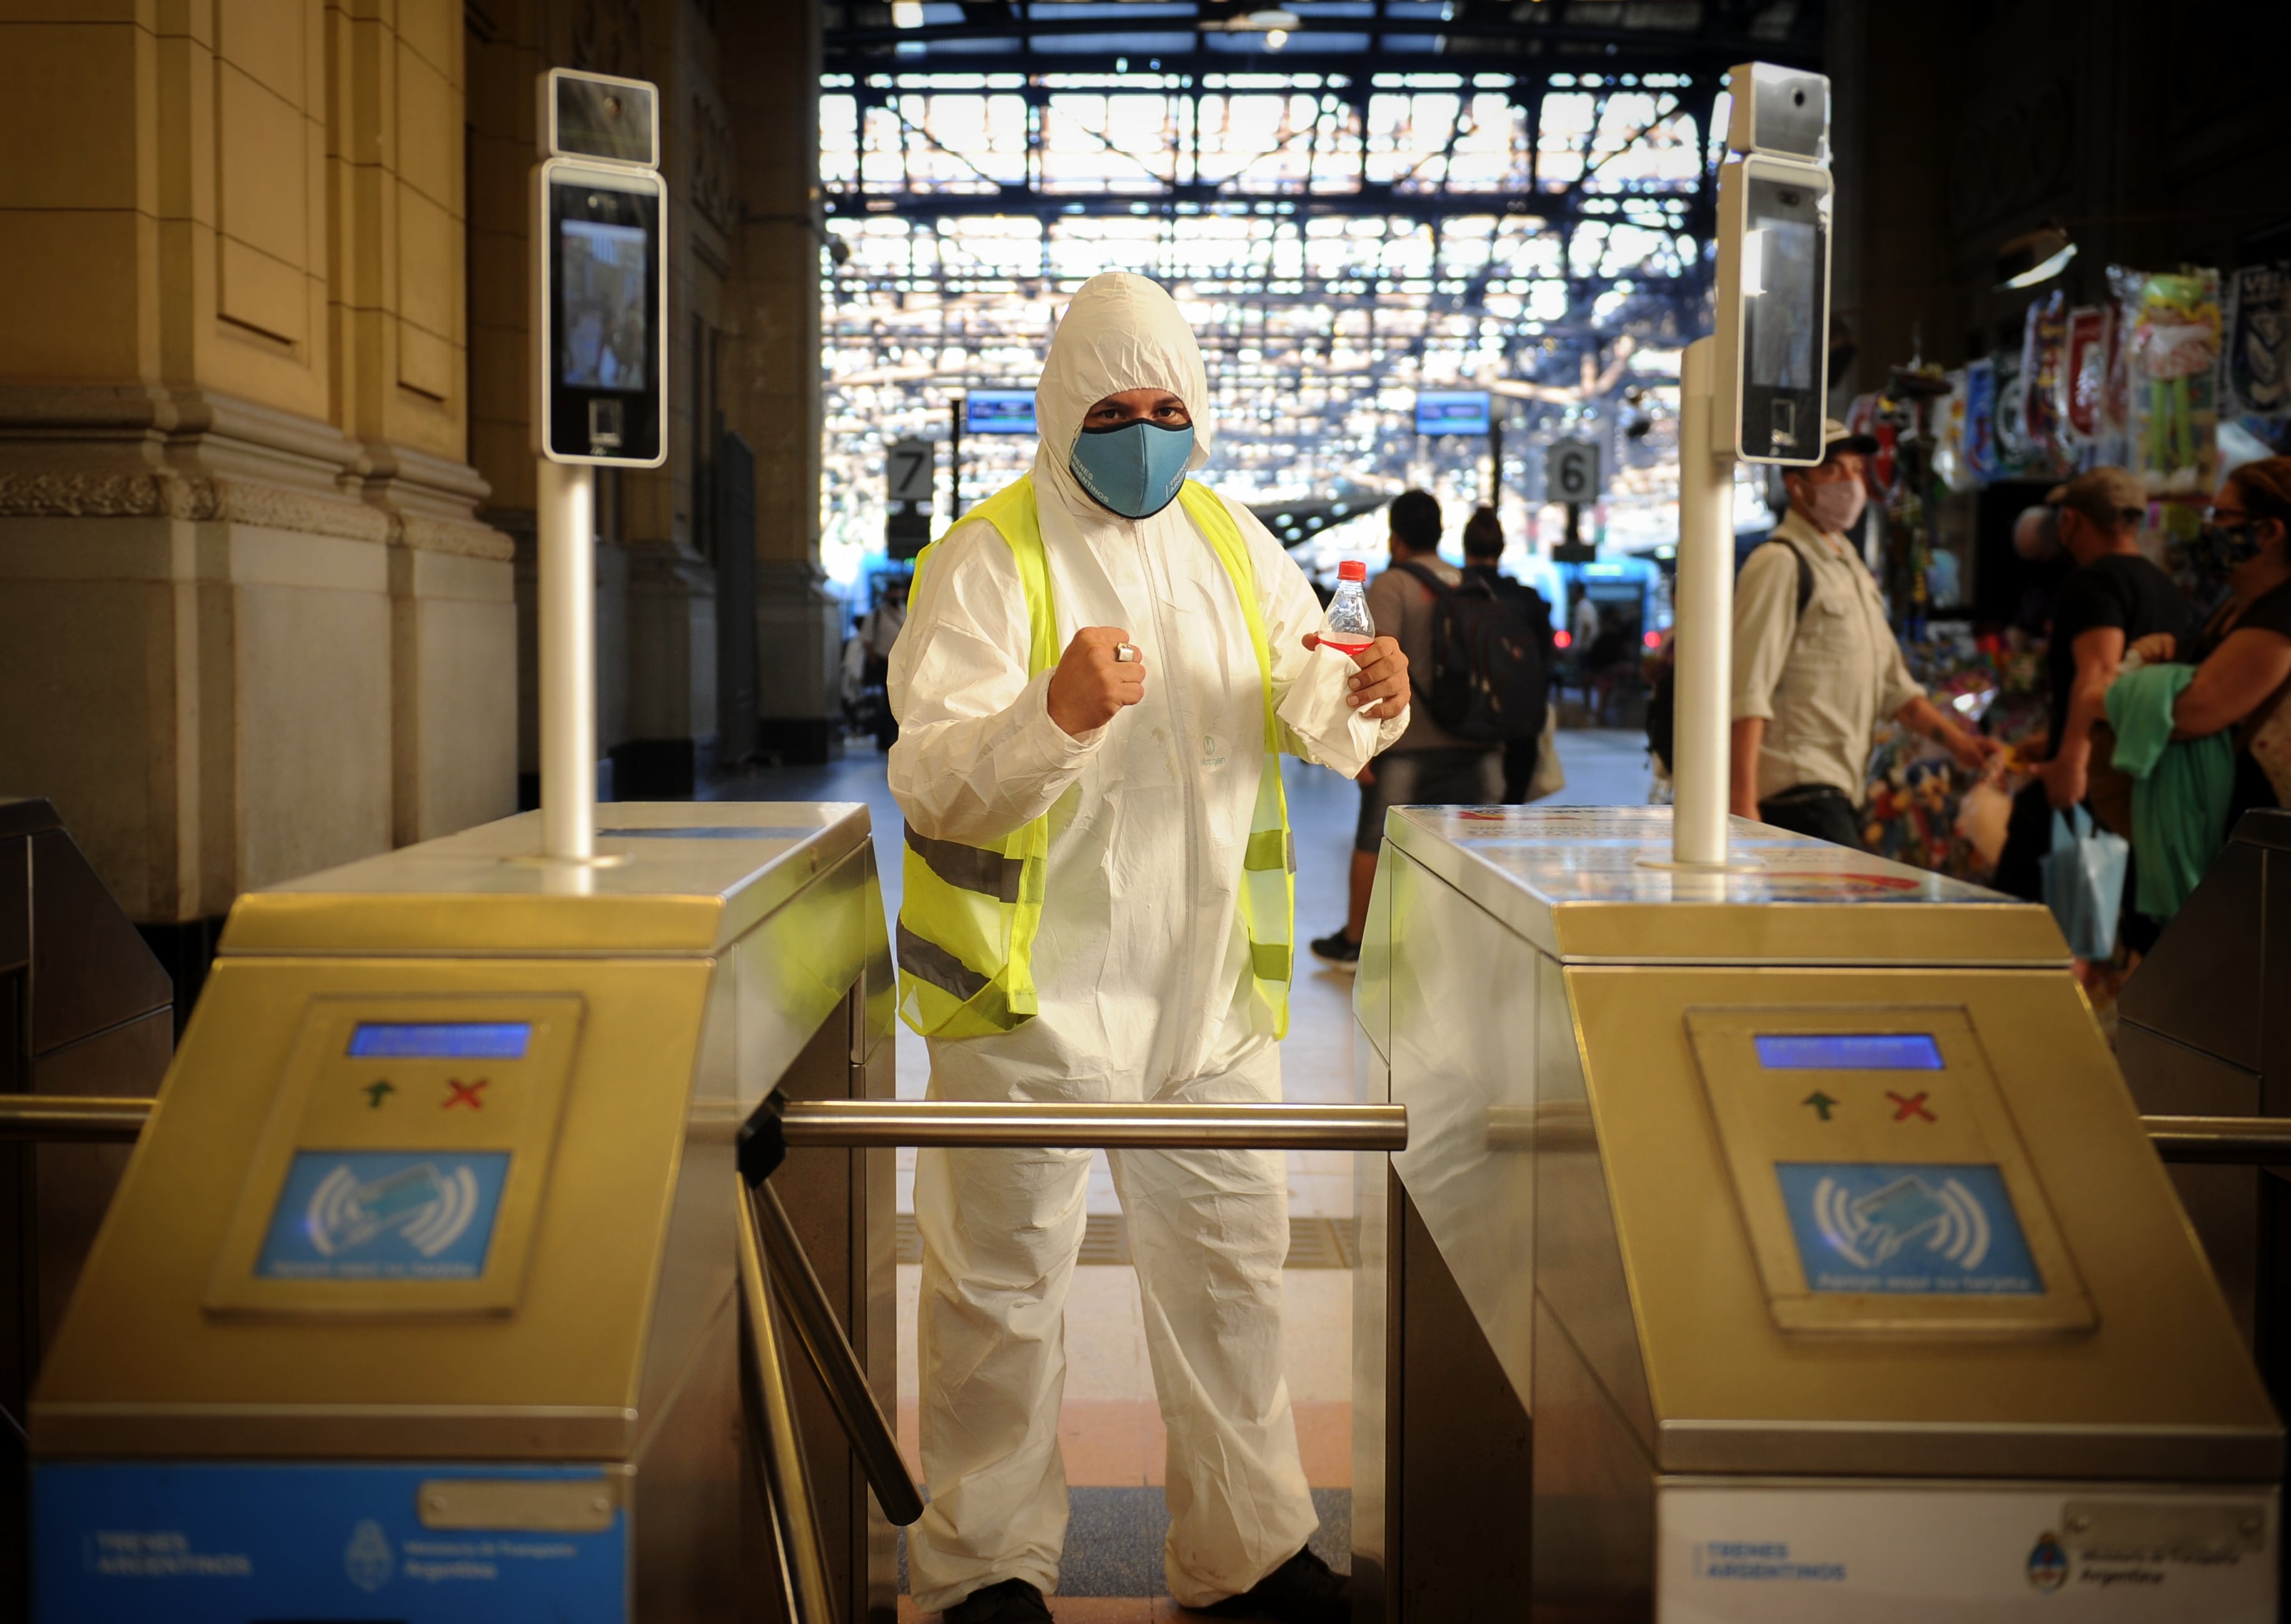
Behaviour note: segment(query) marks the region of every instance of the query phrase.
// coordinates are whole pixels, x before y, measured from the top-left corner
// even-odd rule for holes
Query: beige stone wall
[[[500,814],[513,804],[514,629],[508,540],[473,518],[486,488],[469,466],[463,245],[462,9],[459,0],[0,0],[0,783],[51,796],[133,915],[155,923],[219,913],[239,891]]]

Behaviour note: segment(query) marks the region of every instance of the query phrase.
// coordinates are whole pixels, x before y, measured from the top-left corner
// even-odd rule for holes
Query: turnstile
[[[108,1620],[668,1620],[771,1617],[784,1581],[743,1429],[736,1133],[775,1085],[796,1100],[889,1096],[893,988],[865,809],[855,805],[611,805],[596,865],[535,861],[537,818],[511,819],[243,898],[34,1396],[35,1618],[45,1624]],[[892,1393],[891,1152],[796,1148],[772,1180],[879,1396]],[[896,1549],[816,1381],[793,1388],[837,1616],[890,1620]]]
[[[2275,1118],[2291,1129],[2291,811],[2261,810],[2244,814],[2199,886],[2121,990],[2116,1051],[2134,1099],[2149,1112],[2214,1117]],[[2174,1181],[2279,1406],[2291,1395],[2291,1152],[2279,1163],[2174,1168]]]
[[[1407,1105],[1412,1143],[1365,1188],[1356,1340],[1355,1566],[1367,1618],[1722,1620],[2272,1620],[2283,1434],[2044,910],[1839,848],[1738,823],[1738,873],[1672,869],[1667,811],[1415,808],[1391,814],[1356,990],[1367,1096]]]
[[[0,1093],[57,1100],[156,1089],[173,1048],[173,989],[166,974],[45,798],[0,796]],[[26,1400],[126,1158],[117,1145],[0,1143],[0,1412],[4,1412],[6,1467],[0,1470],[0,1618],[20,1617],[28,1598],[25,1541],[28,1478],[21,1452]]]

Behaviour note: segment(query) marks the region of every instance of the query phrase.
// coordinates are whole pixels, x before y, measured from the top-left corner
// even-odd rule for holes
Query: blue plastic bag
[[[2076,956],[2091,961],[2107,961],[2113,956],[2130,849],[2126,840],[2093,824],[2089,812],[2080,804],[2068,813],[2054,812],[2051,848],[2042,865],[2043,897]]]

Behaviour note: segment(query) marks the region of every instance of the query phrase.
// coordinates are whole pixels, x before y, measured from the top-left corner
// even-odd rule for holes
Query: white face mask
[[[1797,506],[1816,526],[1826,533],[1840,533],[1852,527],[1861,517],[1867,500],[1867,489],[1860,479],[1846,479],[1824,484],[1801,483]]]

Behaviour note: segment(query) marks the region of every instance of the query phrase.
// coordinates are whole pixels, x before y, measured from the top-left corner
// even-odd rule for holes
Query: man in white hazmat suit
[[[889,756],[889,785],[907,820],[906,890],[898,928],[902,1015],[930,1039],[932,1097],[961,1100],[1256,1101],[1277,1100],[1292,935],[1291,859],[1276,754],[1316,755],[1273,711],[1308,674],[1351,690],[1334,725],[1362,753],[1388,746],[1406,725],[1407,661],[1387,637],[1346,667],[1312,647],[1322,608],[1299,569],[1247,510],[1182,481],[1212,444],[1206,372],[1194,337],[1168,293],[1144,277],[1110,273],[1088,282],[1063,316],[1036,394],[1041,443],[1032,475],[981,506],[925,556],[888,682],[901,734]],[[921,1446],[931,1504],[908,1539],[915,1603],[959,1624],[1048,1620],[1069,1512],[1056,1426],[1064,1381],[1063,1311],[1085,1224],[1086,1151],[925,1149],[914,1193],[924,1251],[920,1318]],[[1110,1156],[1140,1285],[1152,1369],[1168,1432],[1166,1577],[1177,1602],[1241,1616],[1335,1623],[1350,1616],[1346,1584],[1305,1548],[1314,1525],[1283,1375],[1279,1294],[1289,1232],[1282,1159],[1273,1152],[1125,1150]]]

